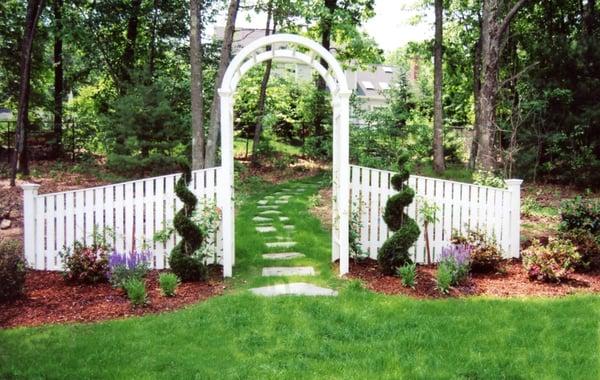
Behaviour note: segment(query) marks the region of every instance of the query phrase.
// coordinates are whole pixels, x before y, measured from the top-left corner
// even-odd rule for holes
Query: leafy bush
[[[26,267],[22,252],[21,246],[18,241],[12,240],[4,239],[0,241],[0,302],[20,297],[23,293],[25,283]]]
[[[408,287],[414,288],[416,281],[416,264],[413,263],[411,264],[408,263],[398,268],[397,273],[399,277],[400,275],[401,281],[403,286]]]
[[[464,235],[455,231],[451,239],[451,243],[455,245],[467,245],[470,249],[470,267],[472,272],[479,273],[487,273],[497,271],[502,260],[502,252],[500,247],[498,246],[494,237],[489,237],[483,229],[468,229]]]
[[[355,205],[352,208],[349,220],[349,243],[350,255],[354,258],[360,260],[367,258],[369,255],[362,247],[360,243],[360,231],[362,227],[361,217],[357,205]]]
[[[561,232],[559,236],[562,239],[570,241],[577,247],[577,250],[581,257],[581,262],[577,269],[594,269],[592,270],[600,269],[600,236],[595,236],[587,230],[579,228],[568,231]]]
[[[506,186],[503,178],[493,173],[488,171],[479,170],[473,173],[473,183],[478,185],[499,188],[505,188]]]
[[[273,163],[274,167],[278,170],[282,170],[286,169],[296,163],[296,158],[293,156],[289,154],[281,154],[280,156],[275,159]]]
[[[180,282],[179,278],[173,273],[161,273],[159,276],[159,284],[162,294],[167,297],[171,297],[175,295],[176,289]]]
[[[308,136],[305,140],[302,150],[303,154],[307,157],[312,159],[329,161],[332,157],[332,140],[331,136]]]
[[[560,211],[561,222],[559,227],[561,231],[568,231],[578,229],[585,229],[596,236],[600,236],[600,200],[596,199],[585,199],[579,196],[573,199],[565,201],[561,204]]]
[[[443,266],[451,273],[451,285],[458,285],[467,279],[470,271],[470,260],[472,249],[469,245],[450,245],[442,249],[442,253],[440,257],[439,266]]]
[[[144,281],[136,278],[132,278],[127,280],[124,284],[124,288],[130,301],[133,307],[137,307],[144,306],[147,302],[147,293]]]
[[[123,154],[110,153],[107,158],[106,167],[112,172],[121,175],[130,177],[133,175],[139,175],[143,174],[150,175],[160,175],[175,172],[179,166],[179,158],[157,153],[151,154],[147,157],[135,156]]]
[[[544,281],[559,282],[566,277],[573,271],[573,267],[579,264],[581,260],[576,248],[570,241],[559,239],[550,239],[549,243],[545,246],[541,245],[538,240],[534,240],[532,245],[528,249],[523,252],[523,263],[524,267],[527,271],[529,278],[533,280]]]
[[[390,275],[394,274],[399,266],[412,262],[408,250],[419,237],[420,230],[416,222],[405,213],[405,209],[413,200],[415,194],[414,190],[404,184],[409,176],[408,154],[401,155],[398,161],[399,173],[394,175],[391,180],[393,187],[398,193],[390,197],[386,204],[383,218],[390,230],[395,233],[387,239],[379,250],[377,259],[381,270],[384,274]]]
[[[96,283],[106,281],[109,269],[108,262],[108,249],[106,246],[95,244],[88,246],[76,241],[72,248],[65,249],[60,255],[63,259],[64,273],[65,279],[70,282],[83,283]]]
[[[109,281],[113,287],[120,288],[124,287],[125,282],[133,278],[142,280],[147,274],[149,269],[149,263],[151,256],[151,252],[132,252],[128,254],[124,253],[113,252],[109,257],[109,271],[108,275]]]
[[[453,278],[452,269],[445,263],[439,263],[436,276],[436,288],[442,293],[448,293],[452,284]]]

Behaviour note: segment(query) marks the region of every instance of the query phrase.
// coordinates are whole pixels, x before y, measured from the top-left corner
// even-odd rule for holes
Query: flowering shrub
[[[471,256],[472,248],[468,245],[450,245],[442,249],[442,252],[438,266],[443,266],[450,272],[451,278],[451,285],[459,284],[468,278],[470,270]]]
[[[470,247],[470,268],[472,272],[481,273],[487,273],[497,271],[502,259],[502,252],[494,237],[487,236],[486,232],[480,229],[468,229],[464,235],[456,231],[452,234],[451,243],[455,245],[462,245]]]
[[[108,265],[108,248],[102,245],[94,244],[91,246],[87,246],[80,242],[76,241],[72,248],[68,248],[59,254],[63,258],[64,276],[67,281],[79,283],[96,283],[106,281],[109,268]]]
[[[529,278],[533,280],[559,282],[572,272],[574,266],[580,263],[581,258],[572,242],[567,240],[555,239],[551,239],[546,246],[541,245],[538,240],[534,240],[532,245],[528,249],[523,252],[523,264],[528,274]]]
[[[139,279],[143,279],[146,275],[149,269],[149,264],[152,256],[150,251],[140,252],[122,253],[114,252],[110,255],[108,260],[109,268],[108,277],[110,282],[113,287],[124,287],[125,282],[132,278]]]
[[[0,302],[18,297],[22,295],[24,289],[26,273],[25,263],[21,246],[17,240],[0,239]]]

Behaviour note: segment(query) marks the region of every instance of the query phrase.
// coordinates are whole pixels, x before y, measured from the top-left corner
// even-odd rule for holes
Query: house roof
[[[358,95],[372,98],[383,97],[382,93],[390,88],[393,84],[399,71],[396,67],[388,65],[376,64],[378,65],[372,65],[365,70],[359,70],[351,72],[351,75],[354,75],[355,84],[355,88]]]

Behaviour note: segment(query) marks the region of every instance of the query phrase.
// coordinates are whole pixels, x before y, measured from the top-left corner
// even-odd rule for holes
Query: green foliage
[[[578,197],[562,202],[560,209],[561,222],[558,228],[562,231],[568,231],[578,229],[584,229],[596,236],[600,236],[600,200],[596,199],[588,199],[578,196]]]
[[[332,159],[332,142],[330,136],[308,136],[305,140],[302,150],[303,154],[307,157],[313,159],[327,161]]]
[[[147,305],[147,293],[145,283],[142,279],[136,278],[129,278],[124,284],[124,288],[131,303],[133,307],[141,307]]]
[[[600,269],[600,235],[595,236],[589,231],[585,229],[571,229],[573,230],[563,231],[559,234],[560,239],[571,241],[576,246],[577,250],[581,257],[581,263],[576,268],[585,270],[588,269],[595,270]]]
[[[401,154],[398,161],[399,173],[394,175],[392,179],[392,183],[394,188],[398,193],[389,198],[386,204],[383,218],[390,230],[394,232],[392,236],[387,239],[379,250],[378,255],[379,267],[384,274],[393,275],[398,267],[412,262],[408,250],[418,238],[420,230],[416,222],[404,212],[405,208],[412,202],[414,195],[414,190],[402,183],[409,178],[409,158],[407,154]]]
[[[159,276],[159,284],[162,294],[167,297],[171,297],[175,296],[176,290],[180,282],[179,278],[173,273],[161,273]]]
[[[493,187],[498,188],[505,188],[506,186],[503,178],[491,172],[482,170],[478,170],[473,173],[473,183],[477,185]]]
[[[114,173],[125,176],[139,175],[148,175],[152,176],[168,174],[176,171],[179,166],[179,158],[164,155],[159,153],[153,153],[144,158],[124,154],[108,153],[106,165],[109,170]]]
[[[454,277],[452,268],[446,263],[439,263],[436,274],[436,288],[442,293],[447,294],[452,286]]]
[[[169,264],[172,271],[183,281],[190,281],[205,280],[208,274],[204,255],[198,253],[206,239],[205,233],[190,219],[197,203],[197,198],[187,187],[191,180],[191,172],[188,164],[183,164],[183,172],[175,187],[175,193],[183,203],[183,207],[177,212],[173,221],[174,228],[182,238],[178,244],[172,249],[169,259]]]
[[[370,256],[362,247],[360,243],[360,233],[362,226],[360,210],[355,203],[352,208],[349,220],[349,242],[350,256],[358,260],[364,259]]]
[[[538,240],[534,240],[531,246],[522,253],[523,261],[523,265],[527,272],[530,279],[540,281],[559,282],[567,277],[573,271],[574,267],[580,264],[581,258],[575,246],[571,241],[551,238],[546,246],[541,245]]]
[[[21,246],[17,240],[0,239],[0,302],[18,298],[23,294],[24,290],[26,271],[26,267]]]
[[[401,279],[402,285],[406,287],[414,288],[416,283],[416,263],[407,263],[397,269],[397,274]]]
[[[467,229],[463,235],[458,231],[453,231],[451,239],[451,243],[455,245],[465,245],[471,249],[470,260],[470,268],[472,272],[479,273],[487,273],[494,272],[498,270],[502,261],[502,250],[498,245],[494,236],[490,236],[482,229]]]
[[[94,243],[90,247],[78,241],[76,241],[72,247],[67,247],[59,254],[63,260],[64,274],[65,279],[70,282],[81,283],[96,283],[106,281],[109,268],[108,261],[109,249],[105,246]]]

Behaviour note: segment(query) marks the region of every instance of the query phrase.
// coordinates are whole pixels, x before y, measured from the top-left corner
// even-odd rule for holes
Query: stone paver
[[[279,206],[277,205],[258,205],[257,208],[262,209],[278,209]]]
[[[266,225],[264,226],[257,226],[256,229],[257,232],[262,233],[276,232],[276,228],[272,226]]]
[[[275,201],[274,202],[274,203],[279,204],[286,204],[290,201],[286,200],[277,200]]]
[[[259,212],[260,215],[275,215],[282,214],[282,212],[277,210],[267,210]]]
[[[257,203],[257,204],[262,205],[266,205],[269,201],[265,199],[261,200],[260,199]]]
[[[279,276],[314,276],[315,272],[313,267],[305,266],[299,267],[267,267],[263,268],[262,272],[262,276],[266,277]]]
[[[319,287],[313,284],[305,283],[289,283],[287,284],[281,284],[250,289],[251,292],[257,295],[270,297],[269,296],[293,295],[300,296],[298,295],[311,296],[337,296],[338,292],[331,289]]]
[[[253,218],[253,221],[258,222],[270,222],[274,220],[272,218],[257,216]]]
[[[266,243],[266,246],[269,248],[290,248],[296,245],[297,243],[293,241],[279,241],[277,242],[270,242]]]
[[[283,222],[288,221],[289,221],[289,217],[281,216],[280,218],[279,216],[279,220]]]
[[[295,226],[293,225],[285,225],[282,227],[286,230],[294,230],[295,228]]]
[[[261,256],[265,259],[270,260],[290,260],[292,259],[305,257],[305,255],[301,253],[297,252],[283,252],[279,253],[272,253],[264,254]]]

